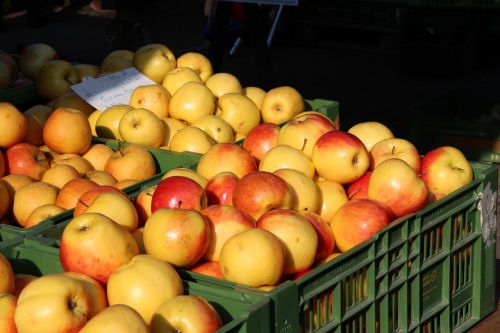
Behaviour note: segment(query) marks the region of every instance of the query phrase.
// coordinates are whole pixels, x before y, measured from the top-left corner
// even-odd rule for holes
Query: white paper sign
[[[124,104],[129,104],[130,95],[135,88],[139,86],[155,84],[156,83],[144,75],[133,66],[124,70],[100,77],[96,78],[90,78],[84,79],[81,83],[70,86],[72,90],[95,108],[102,111],[113,105]]]

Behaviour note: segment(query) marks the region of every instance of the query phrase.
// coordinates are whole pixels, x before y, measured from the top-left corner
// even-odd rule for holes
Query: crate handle
[[[497,219],[496,212],[497,191],[493,192],[491,189],[491,184],[492,183],[488,182],[483,191],[478,194],[478,202],[477,207],[479,211],[480,215],[481,228],[482,232],[482,237],[484,241],[486,249],[494,244],[496,237],[496,231]]]

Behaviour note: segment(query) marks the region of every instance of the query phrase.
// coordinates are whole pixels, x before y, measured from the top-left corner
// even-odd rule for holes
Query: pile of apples
[[[146,147],[129,145],[121,147],[115,151],[104,144],[92,142],[91,130],[85,114],[77,109],[61,108],[45,113],[46,117],[39,122],[36,117],[40,117],[41,113],[31,113],[31,109],[22,114],[12,103],[0,103],[0,194],[0,222],[29,228],[50,217],[75,207],[80,196],[85,192],[100,185],[112,186],[121,189],[149,178],[157,173],[154,159]]]
[[[15,274],[8,260],[0,252],[0,332],[5,333],[68,333],[72,332],[91,333],[127,332],[134,333],[197,332],[214,332],[223,325],[220,315],[216,310],[204,297],[187,294],[180,276],[172,265],[148,255],[137,255],[118,269],[114,271],[105,285],[88,275],[75,272],[69,272],[50,274],[40,277],[29,274]]]

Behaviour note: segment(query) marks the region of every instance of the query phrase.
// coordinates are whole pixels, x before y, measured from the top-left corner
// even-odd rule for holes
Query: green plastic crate
[[[338,101],[322,99],[312,99],[314,100],[305,99],[305,111],[317,111],[328,117],[331,120],[338,126],[340,121],[339,116],[339,103]]]
[[[157,175],[150,178],[159,183],[158,176],[171,169],[179,167],[193,167],[198,161],[201,155],[188,153],[180,153],[158,149],[149,148],[149,151],[154,158],[157,172]],[[0,231],[4,234],[6,238],[14,238],[18,236],[36,235],[52,229],[64,221],[66,221],[72,217],[74,209],[68,210],[45,220],[33,227],[29,228],[0,224]],[[100,143],[105,144],[115,150],[116,150],[121,143],[117,141],[99,138],[93,138],[93,143]],[[130,186],[122,190],[128,195],[138,193],[147,181],[141,182]]]
[[[500,98],[496,95],[491,96],[462,89],[452,89],[436,97],[413,106],[410,113],[410,140],[424,152],[443,145],[451,145],[460,149],[471,160],[500,163],[500,121],[494,119],[491,113],[496,106],[500,106]]]
[[[219,333],[227,333],[231,332],[250,333],[260,332],[265,333],[269,332],[269,299],[258,295],[242,295],[236,291],[225,288],[221,288],[216,285],[200,284],[191,281],[183,280],[185,294],[200,296],[206,299],[209,303],[213,305],[221,317],[223,323],[223,327],[216,331]],[[40,239],[27,237],[15,242],[11,239],[9,244],[0,243],[0,252],[5,255],[11,264],[15,273],[33,274],[39,276],[50,274],[63,272],[59,256],[59,248],[51,246],[50,241],[42,242]]]
[[[496,201],[491,194],[497,192],[497,170],[495,166],[483,163],[474,163],[474,181],[463,188],[413,214],[400,218],[365,242],[346,253],[318,267],[295,281],[288,280],[270,291],[263,291],[187,271],[180,270],[184,278],[199,283],[210,282],[247,294],[258,293],[270,297],[274,309],[272,316],[274,332],[461,332],[468,329],[495,309],[495,279]],[[481,209],[488,212],[482,215],[478,207],[483,204]]]

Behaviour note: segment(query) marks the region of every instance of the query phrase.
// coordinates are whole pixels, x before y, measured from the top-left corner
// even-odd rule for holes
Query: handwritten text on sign
[[[155,82],[151,80],[138,71],[135,67],[131,67],[124,70],[97,78],[90,78],[84,79],[81,83],[71,86],[72,90],[90,104],[97,109],[103,111],[109,107],[114,105],[125,104],[129,104],[130,96],[134,89],[139,86],[155,84]]]

